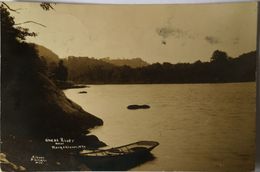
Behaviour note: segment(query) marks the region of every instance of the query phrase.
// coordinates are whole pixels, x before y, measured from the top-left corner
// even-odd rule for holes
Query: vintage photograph
[[[256,60],[257,2],[172,5],[140,5],[70,4],[38,2],[1,2],[1,138],[0,163],[2,171],[167,171],[213,171],[240,172],[253,171],[255,166],[256,112]]]

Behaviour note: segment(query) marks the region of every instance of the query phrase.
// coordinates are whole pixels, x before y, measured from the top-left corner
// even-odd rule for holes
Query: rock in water
[[[148,105],[130,105],[127,107],[129,110],[145,109],[149,109],[151,107]]]
[[[86,94],[88,92],[86,91],[80,91],[79,94]]]

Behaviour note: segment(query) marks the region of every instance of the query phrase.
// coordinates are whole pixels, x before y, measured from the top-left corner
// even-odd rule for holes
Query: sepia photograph
[[[210,171],[241,172],[253,171],[255,167],[256,133],[256,72],[257,2],[231,3],[147,5],[125,5],[56,3],[38,2],[1,2],[1,136],[0,163],[1,171]]]

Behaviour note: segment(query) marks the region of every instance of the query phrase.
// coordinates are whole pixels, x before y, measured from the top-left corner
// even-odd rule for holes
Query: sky
[[[26,38],[28,42],[33,42],[44,46],[50,49],[54,52],[61,58],[65,58],[69,56],[80,56],[100,58],[109,57],[113,59],[120,58],[135,58],[139,57],[150,63],[161,62],[166,62],[177,63],[182,62],[209,61],[212,54],[217,49],[227,52],[229,56],[236,57],[239,55],[256,49],[257,7],[257,2],[244,3],[216,4],[170,5],[107,5],[65,4],[58,4],[54,5],[54,10],[48,11],[43,11],[38,3],[32,3],[10,2],[7,4],[14,9],[19,9],[19,13],[11,13],[15,18],[16,23],[20,23],[32,20],[47,26],[45,27],[31,23],[20,25],[38,33],[37,37]]]

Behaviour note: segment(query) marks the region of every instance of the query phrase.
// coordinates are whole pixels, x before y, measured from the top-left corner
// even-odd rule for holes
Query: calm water
[[[161,144],[152,151],[156,159],[143,164],[132,169],[133,170],[178,170],[235,171],[249,171],[253,169],[254,165],[255,139],[255,103],[256,87],[255,83],[239,83],[237,84],[186,84],[140,85],[92,85],[88,88],[66,90],[65,93],[68,97],[80,105],[87,111],[103,119],[104,121],[104,126],[92,130],[93,134],[97,135],[99,139],[111,146],[117,146],[141,140],[153,140],[157,141]],[[131,104],[148,104],[152,108],[145,110],[128,110],[126,107]],[[89,92],[86,94],[78,94],[78,92],[83,90]]]

